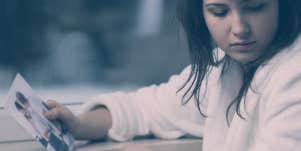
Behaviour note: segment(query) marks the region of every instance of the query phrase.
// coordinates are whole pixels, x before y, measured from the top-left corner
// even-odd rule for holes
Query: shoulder
[[[275,70],[273,77],[277,79],[288,80],[293,77],[296,76],[300,76],[301,78],[301,66],[300,68],[301,62],[301,36],[299,36],[299,37],[292,45],[285,49],[280,53],[279,57],[275,59],[274,64],[276,65]]]
[[[270,91],[275,89],[282,88],[289,86],[300,84],[301,85],[301,66],[300,68],[301,62],[301,38],[299,37],[291,46],[284,49],[271,59],[266,65],[262,65],[258,70],[256,77],[256,78],[261,80],[256,81],[256,83],[262,85],[264,89],[261,90],[263,90]],[[300,82],[296,82],[296,81],[300,80]]]
[[[272,110],[278,113],[282,109],[289,108],[289,105],[300,104],[301,96],[301,55],[301,46],[300,48],[301,43],[298,43],[298,45],[296,44],[291,47],[287,48],[278,55],[273,58],[272,63],[268,64],[267,67],[262,68],[266,71],[259,73],[265,80],[256,83],[259,85],[263,85],[262,89],[259,89],[260,95],[263,101],[262,103],[265,104],[265,109],[269,108],[269,110]]]
[[[259,77],[265,81],[269,81],[269,79],[275,77],[279,76],[290,75],[301,71],[300,64],[301,66],[301,36],[298,36],[300,37],[296,39],[294,43],[287,47],[282,49],[282,50],[267,62],[261,65],[256,73],[256,74],[261,76]]]

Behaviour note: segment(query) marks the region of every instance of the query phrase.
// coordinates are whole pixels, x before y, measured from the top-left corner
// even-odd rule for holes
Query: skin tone
[[[62,121],[75,138],[75,139],[82,140],[94,140],[98,139],[103,138],[107,135],[109,129],[111,128],[112,122],[111,116],[109,112],[106,108],[102,107],[97,107],[92,110],[91,111],[81,115],[77,116],[76,116],[67,108],[61,105],[55,101],[53,100],[48,100],[47,103],[48,107],[52,109],[44,113],[45,117],[49,119],[49,120],[53,120],[58,119]]]
[[[254,60],[264,53],[268,48],[276,33],[278,26],[278,0],[204,0],[203,7],[203,12],[206,24],[216,44],[228,55],[233,59],[243,64],[247,63]]]
[[[233,59],[242,64],[245,64],[257,58],[267,50],[277,31],[278,25],[278,0],[204,0],[202,4],[205,21],[210,32],[216,44],[227,54]],[[83,114],[79,116],[74,116],[70,110],[54,101],[51,100],[46,103],[52,109],[44,114],[49,120],[59,119],[64,123],[76,139],[84,139],[91,140],[105,137],[112,125],[112,118],[108,110],[103,107],[98,107],[89,112]],[[147,151],[141,147],[139,151]],[[124,151],[128,148],[127,146]]]

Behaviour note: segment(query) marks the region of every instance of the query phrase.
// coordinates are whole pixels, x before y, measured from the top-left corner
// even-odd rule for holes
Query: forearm
[[[81,140],[92,140],[104,138],[107,134],[112,125],[112,122],[111,115],[107,109],[103,107],[100,107],[98,108],[80,115],[77,118],[76,124],[74,131],[72,132],[75,138]]]

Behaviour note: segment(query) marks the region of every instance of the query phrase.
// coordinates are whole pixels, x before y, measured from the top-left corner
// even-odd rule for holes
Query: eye
[[[264,10],[264,9],[266,5],[265,3],[256,3],[252,4],[248,4],[244,6],[246,7],[243,7],[248,11],[254,12],[258,12]]]
[[[228,11],[227,9],[221,8],[208,8],[208,11],[212,14],[217,17],[225,17],[227,15]]]

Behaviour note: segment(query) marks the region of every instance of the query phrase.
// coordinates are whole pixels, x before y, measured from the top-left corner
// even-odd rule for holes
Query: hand
[[[48,105],[49,111],[44,112],[45,117],[50,120],[57,120],[61,121],[68,130],[73,134],[75,133],[77,128],[76,128],[78,124],[78,120],[76,116],[67,108],[53,100],[48,100],[46,103],[47,107]]]
[[[95,140],[105,138],[112,124],[112,120],[111,116],[109,112],[106,108],[102,107],[98,107],[90,111],[85,113],[78,116],[76,116],[67,108],[53,100],[49,100],[46,104],[50,109],[47,113],[46,111],[44,116],[50,120],[60,120],[64,125],[71,133],[74,137],[75,139],[80,140]]]

